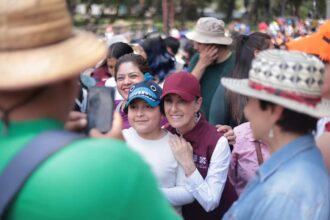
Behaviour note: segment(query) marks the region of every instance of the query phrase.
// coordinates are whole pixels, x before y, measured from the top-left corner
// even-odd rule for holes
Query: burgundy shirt
[[[193,157],[196,167],[204,179],[206,177],[212,155],[213,152],[218,141],[222,135],[222,133],[217,132],[216,128],[208,123],[203,115],[199,121],[193,129],[182,136],[189,142],[190,142],[193,148]],[[221,219],[224,214],[230,207],[235,200],[237,200],[237,195],[234,188],[227,179],[220,201],[220,205],[214,210],[210,212],[206,212],[200,204],[196,200],[192,203],[182,207],[182,213],[185,220],[217,220]],[[173,127],[169,126],[168,129],[171,133],[178,134]]]
[[[107,66],[105,65],[100,66],[102,67],[95,68],[91,75],[96,81],[96,85],[99,86],[104,86],[107,79],[111,78],[111,76],[108,72]]]
[[[325,131],[330,132],[330,122],[326,123],[325,127]]]

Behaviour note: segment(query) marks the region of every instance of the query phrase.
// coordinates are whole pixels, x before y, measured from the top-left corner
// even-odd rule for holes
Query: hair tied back
[[[144,75],[144,81],[149,81],[153,80],[153,79],[152,75],[148,72],[147,71]]]

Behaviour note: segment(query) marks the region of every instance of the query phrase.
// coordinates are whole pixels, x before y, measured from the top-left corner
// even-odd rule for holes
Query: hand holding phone
[[[90,137],[95,138],[109,138],[126,141],[122,133],[123,126],[123,122],[120,113],[115,111],[113,116],[113,120],[112,127],[110,131],[106,133],[102,133],[96,129],[94,129],[90,130],[89,135]]]

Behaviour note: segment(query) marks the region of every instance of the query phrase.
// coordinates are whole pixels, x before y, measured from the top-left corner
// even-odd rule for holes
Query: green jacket
[[[46,160],[30,177],[7,212],[6,219],[15,220],[43,220],[60,219],[81,220],[124,219],[128,220],[135,219],[149,220],[154,219],[179,219],[157,188],[156,182],[149,168],[139,156],[129,150],[124,142],[110,139],[97,139],[86,138],[77,141],[65,147]],[[60,129],[64,126],[57,121],[48,119],[42,119],[33,121],[17,122],[12,122],[10,126],[9,135],[0,135],[0,172],[20,149],[40,132],[51,129]],[[4,125],[0,121],[0,132]]]
[[[233,52],[228,59],[221,63],[213,64],[207,67],[200,81],[202,95],[203,99],[202,108],[201,108],[208,122],[212,124],[228,124],[227,119],[228,121],[229,115],[228,110],[225,104],[225,99],[224,88],[220,82],[221,78],[224,77],[229,76],[235,64],[235,56]],[[197,63],[199,59],[199,54],[196,54],[192,57],[188,71],[192,72]]]

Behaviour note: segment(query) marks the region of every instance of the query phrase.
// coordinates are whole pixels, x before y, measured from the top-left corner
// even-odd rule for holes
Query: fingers
[[[203,49],[200,53],[200,59],[204,60],[202,61],[209,64],[213,63],[216,59],[217,59],[219,50],[217,46],[213,45],[209,45],[204,48],[206,49]]]
[[[71,111],[69,114],[68,120],[65,123],[64,127],[66,130],[73,131],[81,131],[85,129],[87,125],[87,121],[86,117],[87,117],[85,113],[80,112],[76,111]]]
[[[87,117],[86,114],[78,111],[71,111],[69,114],[69,120],[75,120],[83,118],[86,118]]]
[[[112,127],[111,131],[114,132],[122,134],[123,125],[123,121],[119,112],[114,112],[113,117]]]
[[[170,137],[169,143],[173,152],[179,152],[187,151],[192,152],[192,147],[190,143],[186,141],[183,137],[180,137],[176,135],[174,135],[171,139]]]
[[[172,151],[175,151],[175,153],[180,146],[181,144],[180,138],[176,135],[172,135],[174,136],[170,138],[169,143],[171,147]]]
[[[119,113],[118,112],[114,112],[113,119],[112,127],[110,131],[104,134],[102,133],[98,130],[94,128],[95,129],[91,129],[91,130],[89,133],[90,136],[96,138],[111,138],[120,140],[124,140],[124,138],[122,134],[122,128],[123,124],[122,119]]]
[[[101,133],[98,129],[94,128],[90,130],[89,135],[90,137],[97,138],[104,138],[105,136],[105,135]]]
[[[208,52],[209,56],[215,59],[217,57],[218,53],[219,52],[217,47],[213,45],[208,48]]]
[[[233,130],[230,126],[226,125],[216,125],[217,131],[218,132],[225,133],[229,131],[233,131]]]
[[[231,136],[224,136],[227,138],[228,142],[230,145],[234,145],[236,142],[236,135],[235,134]]]
[[[190,142],[187,142],[187,144],[189,151],[193,152],[193,148]]]
[[[228,143],[232,145],[236,143],[236,136],[233,130],[230,126],[226,125],[216,125],[217,131],[218,132],[223,133],[224,137],[226,137],[228,141]]]

